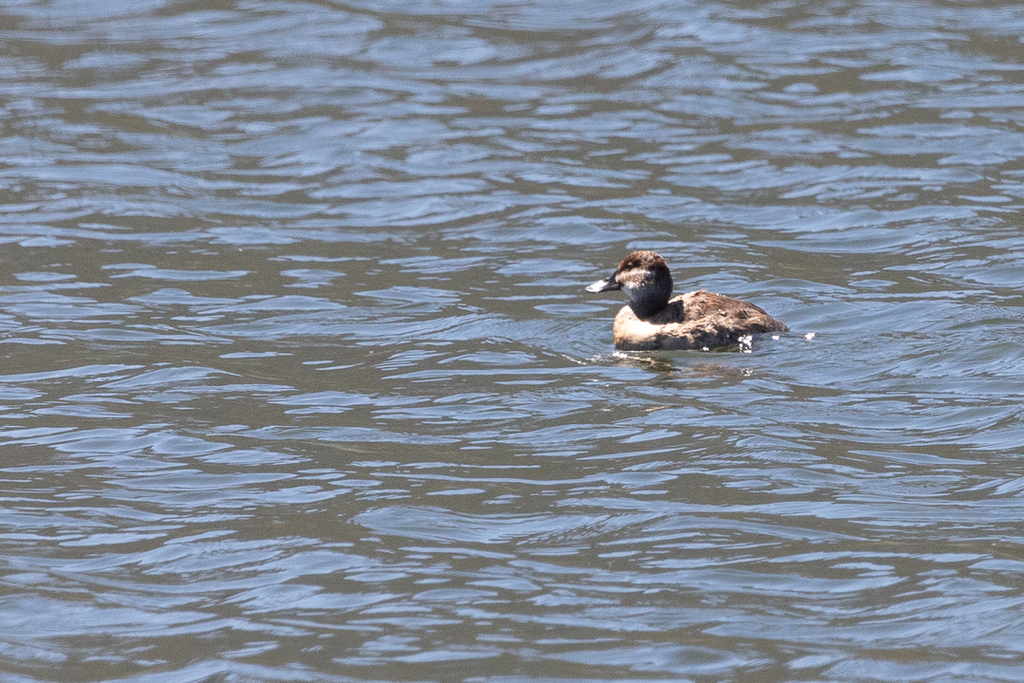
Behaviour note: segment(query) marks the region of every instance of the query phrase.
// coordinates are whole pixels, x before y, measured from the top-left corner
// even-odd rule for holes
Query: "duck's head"
[[[634,251],[621,261],[614,273],[607,278],[594,283],[585,288],[588,292],[598,292],[621,289],[629,296],[629,305],[639,319],[649,318],[666,307],[669,301],[673,286],[670,270],[662,257],[653,251]]]

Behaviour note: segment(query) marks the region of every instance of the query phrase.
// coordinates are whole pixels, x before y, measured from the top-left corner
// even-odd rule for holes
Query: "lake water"
[[[430,2],[30,1],[0,7],[2,147],[0,222],[0,680],[16,682],[399,681],[983,682],[1024,680],[1024,227],[1024,7],[1010,2]],[[672,266],[678,292],[702,287],[755,302],[793,329],[746,352],[615,353],[610,324],[624,297],[582,291],[636,248],[657,249]]]

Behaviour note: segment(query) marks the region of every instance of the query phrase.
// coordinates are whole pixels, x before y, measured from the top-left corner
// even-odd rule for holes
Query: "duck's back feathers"
[[[623,307],[615,317],[613,332],[615,347],[624,350],[650,350],[695,349],[737,345],[741,337],[754,334],[788,331],[788,327],[753,304],[710,292],[704,289],[679,295],[669,301],[667,306],[652,316],[641,320],[629,305]]]

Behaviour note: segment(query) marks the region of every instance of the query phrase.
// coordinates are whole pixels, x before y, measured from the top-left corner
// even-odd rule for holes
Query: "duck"
[[[757,334],[788,331],[788,327],[756,305],[702,289],[671,298],[673,287],[671,272],[665,260],[654,251],[640,250],[631,253],[619,263],[613,274],[586,287],[586,291],[595,293],[622,289],[629,298],[628,303],[616,314],[613,325],[613,341],[618,350],[669,350],[706,349],[739,345],[742,338]]]

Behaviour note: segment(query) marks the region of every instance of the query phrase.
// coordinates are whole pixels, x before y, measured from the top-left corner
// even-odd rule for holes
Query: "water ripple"
[[[396,3],[221,5],[75,2],[9,4],[0,10],[5,67],[0,296],[3,608],[13,628],[0,639],[0,668],[18,680],[562,680],[1019,680],[1020,591],[1021,303],[1021,102],[1018,7],[936,3],[700,4],[641,0],[633,3]],[[633,248],[657,248],[671,263],[677,289],[705,287],[754,301],[791,325],[792,333],[756,342],[751,353],[615,353],[610,328],[623,296],[582,292]]]

